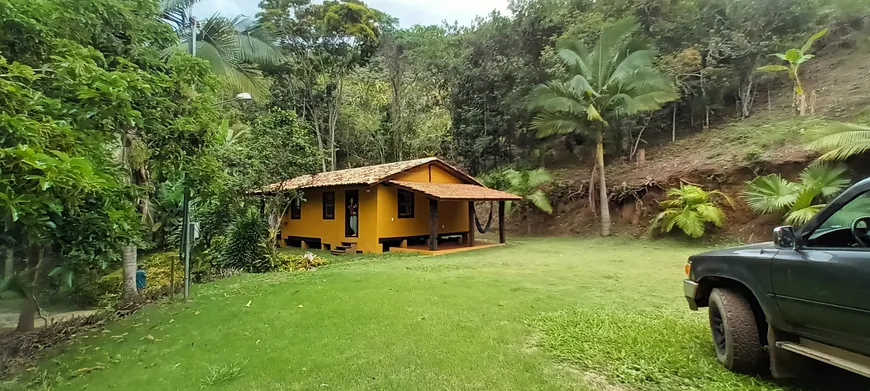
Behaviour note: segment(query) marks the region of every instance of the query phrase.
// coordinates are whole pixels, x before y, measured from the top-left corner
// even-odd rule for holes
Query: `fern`
[[[668,189],[667,195],[671,198],[658,203],[664,210],[651,221],[651,230],[659,229],[664,233],[671,232],[675,226],[692,238],[701,238],[706,232],[706,225],[712,224],[718,227],[724,226],[727,220],[724,212],[715,198],[723,199],[728,205],[734,206],[731,200],[727,195],[718,191],[705,191],[698,186],[684,185],[679,188]]]

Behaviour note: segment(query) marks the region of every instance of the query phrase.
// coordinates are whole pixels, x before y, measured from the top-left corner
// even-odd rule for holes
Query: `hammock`
[[[478,231],[482,234],[489,232],[492,226],[493,218],[493,205],[494,204],[490,203],[490,208],[488,220],[485,227],[483,227],[477,215],[476,210],[474,210],[474,217],[476,226]]]

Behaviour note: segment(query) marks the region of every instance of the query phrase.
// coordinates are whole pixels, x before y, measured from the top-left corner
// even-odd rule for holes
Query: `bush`
[[[251,272],[262,272],[263,266],[267,263],[266,254],[264,250],[263,241],[269,232],[267,223],[254,211],[249,211],[236,219],[229,228],[218,258],[219,266],[223,268],[239,269]]]
[[[178,254],[174,252],[162,252],[150,255],[141,260],[141,264],[147,275],[146,286],[142,293],[147,297],[158,295],[164,291],[168,292],[170,286],[172,262],[175,262],[175,282],[177,286],[183,282],[184,274],[183,264],[179,260]],[[103,293],[100,304],[109,305],[117,301],[121,294],[123,289],[123,272],[121,268],[99,279],[99,285],[100,289]]]
[[[298,271],[302,271],[315,270],[328,262],[324,259],[317,256],[310,252],[303,255],[278,254],[281,258],[280,263],[273,270],[283,272]]]
[[[671,232],[675,225],[687,235],[693,238],[701,238],[705,233],[706,225],[710,223],[718,227],[722,227],[726,220],[725,214],[714,198],[715,195],[724,200],[733,207],[731,199],[719,191],[712,191],[708,192],[697,186],[684,185],[679,188],[668,189],[667,194],[669,199],[658,203],[665,210],[653,219],[650,229],[660,228],[663,233]]]

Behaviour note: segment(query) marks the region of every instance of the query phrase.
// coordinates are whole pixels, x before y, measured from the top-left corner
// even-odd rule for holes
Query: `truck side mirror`
[[[794,227],[790,226],[783,226],[773,229],[773,241],[775,246],[780,249],[797,249],[797,241],[795,232]]]

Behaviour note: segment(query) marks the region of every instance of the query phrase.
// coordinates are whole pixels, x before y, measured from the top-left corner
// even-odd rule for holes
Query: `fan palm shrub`
[[[824,153],[819,160],[836,161],[842,161],[854,156],[862,154],[870,150],[870,127],[864,125],[843,123],[834,123],[821,131],[814,140],[807,145],[808,148]]]
[[[799,182],[794,182],[787,180],[776,174],[759,177],[747,183],[747,188],[743,194],[743,197],[752,210],[760,214],[782,214],[786,224],[798,226],[805,224],[817,214],[830,201],[849,186],[850,180],[844,166],[821,163],[816,163],[808,167],[801,173]]]
[[[691,238],[699,238],[705,235],[707,226],[711,224],[717,227],[722,227],[727,220],[721,205],[722,200],[733,208],[733,202],[727,195],[719,191],[705,191],[700,187],[692,185],[683,185],[679,188],[672,188],[667,191],[668,199],[659,203],[660,208],[665,209],[651,221],[651,230],[660,229],[662,233],[670,233],[675,226]]]
[[[569,74],[567,80],[554,80],[534,88],[530,98],[529,108],[538,113],[532,124],[540,139],[555,135],[582,134],[596,143],[595,159],[600,170],[599,182],[601,206],[601,235],[610,236],[611,222],[609,210],[604,162],[604,141],[607,133],[614,131],[609,124],[617,119],[641,113],[658,110],[666,103],[679,99],[673,80],[654,67],[655,50],[633,38],[639,26],[634,19],[629,18],[620,21],[604,29],[595,45],[590,48],[578,40],[566,40],[558,43],[558,53]]]

